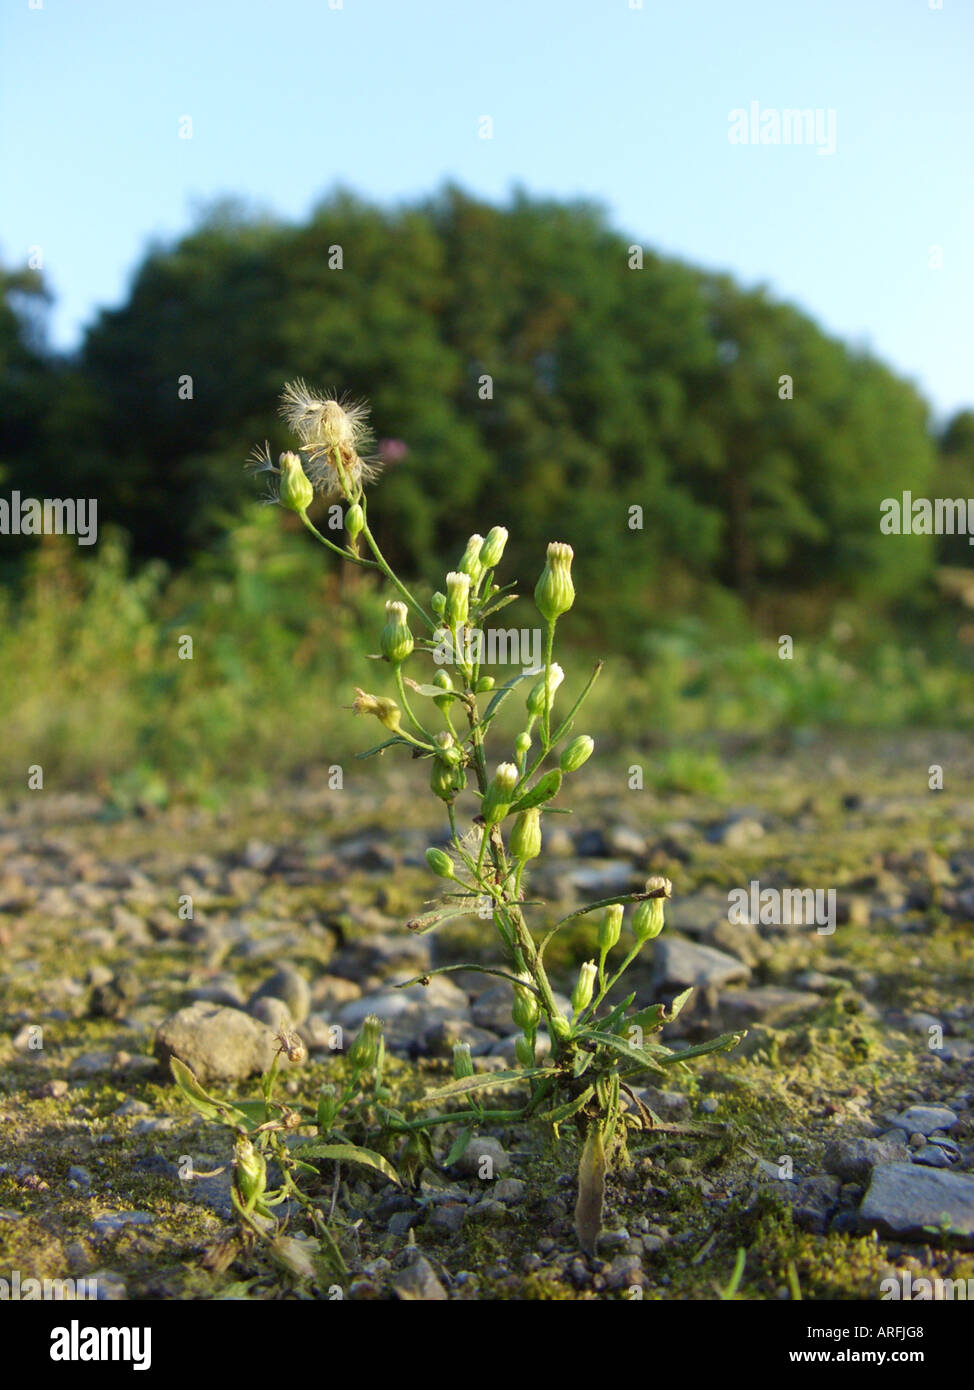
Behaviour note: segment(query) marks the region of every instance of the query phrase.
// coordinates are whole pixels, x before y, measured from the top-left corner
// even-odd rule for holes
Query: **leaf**
[[[424,982],[433,976],[463,970],[490,975],[502,978],[522,987],[533,988],[517,977],[500,969],[486,967],[473,963],[463,962],[429,970],[395,986],[400,989],[415,984]]]
[[[676,997],[670,1005],[658,1004],[646,1008],[624,1020],[625,1028],[638,1027],[648,1032],[656,1031],[674,1020],[683,1009],[693,992],[692,986]]]
[[[451,1098],[478,1090],[530,1079],[535,1077],[555,1074],[558,1068],[523,1068],[515,1071],[494,1072],[459,1079],[441,1088],[427,1093],[416,1100],[407,1103],[412,1106],[419,1105]]]
[[[459,905],[454,904],[434,909],[429,912],[413,918],[406,923],[407,929],[417,935],[423,935],[434,929],[444,921],[476,912],[478,899],[472,898],[467,903]]]
[[[628,1060],[633,1063],[641,1070],[661,1071],[660,1064],[647,1055],[647,1049],[637,1048],[622,1040],[617,1035],[605,1033],[594,1030],[583,1030],[575,1036],[581,1039],[587,1039],[608,1047],[619,1053]]]
[[[208,1119],[227,1121],[229,1116],[235,1113],[243,1118],[239,1111],[234,1112],[233,1107],[213,1097],[207,1093],[190,1069],[173,1055],[170,1059],[170,1068],[177,1085],[191,1105]]]
[[[414,692],[429,698],[436,698],[463,699],[463,692],[445,690],[441,687],[428,683],[419,683],[407,679],[407,683]]]
[[[380,753],[385,749],[396,744],[401,744],[407,747],[412,747],[407,741],[397,736],[391,738],[365,751],[355,754],[356,759],[363,759],[374,755]]]
[[[560,789],[563,775],[559,769],[552,769],[541,778],[534,788],[512,805],[510,809],[510,814],[517,814],[523,811],[540,805],[554,797]]]
[[[449,1167],[458,1161],[468,1146],[473,1136],[473,1127],[467,1127],[460,1134],[451,1146],[444,1163],[444,1167]]]
[[[371,1150],[352,1144],[322,1144],[314,1139],[299,1146],[298,1151],[303,1158],[310,1157],[355,1163],[370,1167],[377,1170],[401,1187],[401,1182],[395,1169],[387,1159]]]
[[[478,612],[477,617],[479,622],[517,600],[520,595],[513,593],[504,597],[489,607]]]
[[[543,1118],[553,1124],[560,1124],[574,1115],[584,1107],[595,1093],[595,1087],[590,1085],[577,1097],[550,1111],[544,1113]]]
[[[730,1050],[741,1042],[746,1035],[746,1029],[739,1032],[724,1034],[706,1042],[681,1051],[673,1052],[662,1060],[668,1064],[719,1051]]]
[[[496,691],[486,708],[481,720],[482,727],[488,723],[517,684],[527,676],[538,676],[541,672],[540,668],[537,670],[523,671],[512,678]]]
[[[579,1243],[584,1252],[594,1258],[602,1223],[606,1164],[601,1124],[593,1123],[587,1132],[580,1159],[578,1173],[578,1194],[575,1211],[575,1228]]]
[[[620,1002],[604,1020],[598,1021],[599,1031],[615,1032],[620,1022],[624,1018],[625,1012],[631,1005],[636,997],[633,991],[624,1001]]]

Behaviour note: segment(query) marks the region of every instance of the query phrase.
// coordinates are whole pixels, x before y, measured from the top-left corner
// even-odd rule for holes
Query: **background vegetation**
[[[571,627],[581,647],[618,657],[600,698],[603,722],[657,732],[773,731],[825,724],[970,723],[974,717],[970,552],[966,538],[883,537],[879,505],[886,496],[974,496],[974,412],[936,427],[918,391],[876,360],[824,335],[808,317],[764,293],[643,250],[642,268],[597,208],[514,198],[507,208],[490,207],[450,188],[426,202],[389,212],[338,192],[303,225],[287,225],[224,203],[176,245],[150,248],[122,307],[100,314],[75,357],[58,357],[44,347],[45,284],[30,271],[0,277],[0,495],[98,498],[100,543],[87,552],[68,541],[3,538],[0,594],[4,781],[19,788],[32,761],[68,780],[103,779],[121,797],[204,791],[217,777],[289,772],[354,745],[356,732],[341,709],[361,675],[358,653],[374,650],[381,603],[368,578],[340,578],[330,560],[276,510],[261,508],[241,464],[256,441],[286,442],[274,408],[283,380],[298,376],[369,399],[385,469],[373,510],[382,547],[419,586],[437,587],[471,531],[506,524],[512,537],[504,567],[529,593],[549,538],[574,544],[579,601]],[[194,636],[194,661],[177,659],[178,636]],[[794,660],[778,658],[779,634],[794,638]],[[794,400],[778,398],[783,375],[793,379]],[[532,621],[528,607],[510,610],[510,624]],[[631,508],[642,507],[642,529],[630,528]]]

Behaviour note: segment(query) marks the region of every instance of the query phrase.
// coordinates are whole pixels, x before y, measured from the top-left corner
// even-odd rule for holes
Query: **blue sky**
[[[300,219],[336,182],[388,203],[427,194],[449,178],[475,194],[502,201],[516,183],[537,194],[598,199],[631,240],[759,284],[806,309],[830,331],[872,350],[920,386],[941,416],[974,401],[974,195],[974,3],[964,0],[856,0],[494,0],[327,0],[6,0],[0,12],[0,261],[17,266],[39,245],[56,302],[50,333],[57,346],[72,347],[99,307],[119,302],[149,238],[171,237],[191,226],[195,209],[221,195],[240,195],[288,219]],[[731,144],[729,114],[756,101],[762,113],[798,108],[835,114],[835,153],[822,155],[813,144]],[[193,139],[178,139],[180,117],[192,116]],[[493,119],[493,139],[478,138],[483,115]]]

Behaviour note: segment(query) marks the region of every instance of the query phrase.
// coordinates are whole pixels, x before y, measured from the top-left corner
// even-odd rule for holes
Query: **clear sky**
[[[515,183],[536,194],[595,197],[631,240],[770,288],[808,311],[830,331],[872,350],[919,385],[941,415],[974,401],[974,0],[338,0],[2,0],[0,7],[0,261],[22,265],[35,245],[56,298],[50,333],[56,346],[71,347],[99,307],[119,302],[149,238],[172,237],[191,226],[195,209],[220,195],[237,194],[286,218],[299,219],[337,182],[375,200],[398,201],[429,193],[447,179],[491,200],[503,200]],[[730,113],[754,102],[771,137],[775,112],[799,108],[821,112],[823,147],[834,111],[835,153],[820,153],[816,144],[732,143]],[[192,139],[178,138],[183,116],[192,117]],[[493,138],[480,138],[484,115],[493,120]]]

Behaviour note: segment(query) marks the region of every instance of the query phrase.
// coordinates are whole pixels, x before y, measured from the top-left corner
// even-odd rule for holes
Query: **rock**
[[[160,1025],[155,1039],[155,1055],[166,1070],[172,1055],[184,1062],[202,1084],[217,1080],[241,1080],[268,1069],[276,1051],[273,1036],[268,1029],[240,1010],[197,1002],[173,1014]]]
[[[258,1000],[268,997],[283,1001],[287,1008],[294,1023],[301,1023],[307,1018],[311,1008],[311,993],[309,985],[302,974],[293,967],[285,965],[278,970],[255,991],[248,1003],[248,1011],[254,1013],[254,1006]]]
[[[717,842],[730,849],[737,850],[747,849],[763,839],[765,832],[760,822],[751,817],[740,817],[730,821],[719,828],[715,837]]]
[[[327,1017],[332,1012],[336,1012],[342,1005],[360,997],[363,991],[359,984],[354,981],[345,979],[339,976],[329,974],[318,978],[312,987],[312,999],[315,1009]]]
[[[609,853],[620,858],[640,860],[645,854],[647,845],[646,836],[626,824],[620,823],[609,828],[606,838]]]
[[[664,935],[656,939],[653,958],[654,984],[657,990],[677,991],[692,986],[703,988],[711,986],[722,986],[735,981],[747,981],[751,974],[749,967],[742,962],[723,952],[676,937]]]
[[[89,1005],[89,1014],[93,1017],[102,1017],[114,1019],[122,1019],[140,995],[140,983],[135,973],[130,970],[121,970],[106,983],[97,985],[93,988]]]
[[[126,1227],[133,1225],[150,1225],[157,1219],[150,1213],[135,1211],[124,1211],[117,1213],[110,1213],[95,1219],[92,1223],[92,1229],[95,1234],[102,1237],[114,1235]]]
[[[293,1027],[294,1021],[287,1005],[282,999],[268,995],[263,995],[255,1000],[247,1011],[275,1035],[283,1031],[290,1031]]]
[[[892,1125],[910,1134],[917,1133],[926,1136],[938,1130],[949,1130],[959,1122],[955,1112],[943,1106],[913,1105],[896,1118],[891,1121]]]
[[[335,1031],[341,1032],[340,1026],[332,1023],[320,1013],[312,1013],[297,1029],[299,1035],[310,1051],[336,1051],[338,1038]]]
[[[510,1158],[499,1141],[492,1137],[474,1135],[454,1166],[462,1175],[487,1181],[509,1168]]]
[[[448,1298],[446,1291],[436,1275],[428,1260],[420,1254],[412,1263],[392,1277],[392,1285],[398,1299],[408,1301],[442,1301]]]
[[[439,1230],[448,1235],[457,1234],[462,1228],[468,1208],[464,1205],[455,1202],[437,1205],[433,1212],[429,1223],[432,1228]]]
[[[579,864],[572,868],[566,875],[568,883],[582,896],[595,900],[609,896],[614,893],[626,891],[634,882],[639,888],[638,875],[629,861],[620,859],[607,859],[595,864]]]
[[[929,1244],[936,1243],[936,1234],[947,1224],[950,1232],[949,1241],[962,1244],[964,1248],[974,1248],[974,1176],[944,1171],[916,1164],[897,1162],[877,1165],[873,1170],[871,1183],[861,1205],[859,1214],[861,1230],[877,1230],[882,1234]]]
[[[948,1153],[937,1145],[927,1144],[917,1150],[913,1153],[913,1162],[928,1167],[944,1169],[952,1167],[952,1161]]]
[[[45,1082],[31,1089],[29,1093],[31,1098],[38,1099],[50,1098],[57,1099],[67,1094],[69,1090],[69,1084],[65,1079],[57,1078]]]
[[[494,1199],[509,1206],[519,1204],[523,1199],[527,1190],[527,1185],[524,1181],[514,1178],[506,1178],[496,1181],[491,1194]]]
[[[719,1008],[720,1025],[729,1030],[760,1022],[778,1026],[815,1011],[822,1002],[819,995],[775,986],[761,986],[725,992],[720,995]]]
[[[908,1151],[901,1137],[894,1140],[855,1137],[835,1139],[826,1148],[823,1165],[827,1172],[837,1176],[844,1182],[866,1182],[875,1164],[908,1160]]]
[[[634,1092],[645,1105],[661,1118],[668,1117],[672,1118],[688,1112],[689,1108],[689,1101],[687,1096],[681,1093],[665,1090],[652,1086],[648,1086],[640,1088],[634,1088]]]
[[[608,1288],[614,1290],[640,1286],[644,1284],[644,1278],[639,1255],[633,1254],[620,1254],[615,1257],[603,1272],[603,1277]]]
[[[391,976],[402,981],[429,969],[432,962],[432,945],[430,937],[403,933],[373,934],[346,944],[328,963],[333,974],[368,986],[371,981],[377,983]]]
[[[838,1203],[841,1184],[837,1176],[826,1175],[813,1175],[800,1181],[793,1206],[794,1221],[804,1230],[817,1234],[825,1234],[828,1222]]]
[[[434,1023],[424,1031],[422,1039],[423,1050],[427,1055],[450,1058],[456,1043],[465,1042],[469,1044],[473,1055],[488,1052],[498,1040],[496,1033],[477,1026],[464,1018],[449,1018]]]

